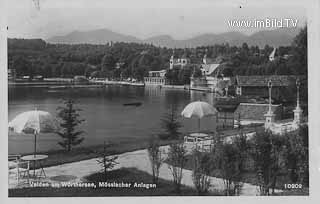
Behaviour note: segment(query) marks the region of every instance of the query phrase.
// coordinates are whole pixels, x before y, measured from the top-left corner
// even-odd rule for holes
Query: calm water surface
[[[161,119],[165,113],[167,113],[172,104],[176,105],[179,116],[184,107],[192,101],[201,100],[213,104],[213,95],[208,93],[205,94],[201,92],[169,89],[161,89],[157,87],[144,87],[109,86],[102,88],[88,88],[51,90],[46,88],[26,87],[9,87],[8,120],[10,121],[21,112],[35,109],[47,111],[56,116],[56,108],[62,105],[62,99],[70,97],[78,101],[78,107],[82,109],[81,113],[81,117],[86,120],[80,127],[87,132],[83,136],[85,139],[81,146],[87,146],[101,144],[105,141],[117,143],[124,141],[137,142],[148,138],[161,132]],[[33,143],[34,137],[31,135],[9,133],[9,154],[20,153],[31,153],[33,150]],[[62,148],[56,144],[61,139],[56,134],[40,134],[38,138],[37,147],[38,151],[44,151]],[[181,130],[183,132],[197,131],[197,119],[187,119],[180,117],[179,118],[183,126]],[[214,117],[201,119],[201,130],[214,130]],[[138,107],[132,106],[123,106],[124,103],[130,103],[132,102],[142,102],[142,105]]]

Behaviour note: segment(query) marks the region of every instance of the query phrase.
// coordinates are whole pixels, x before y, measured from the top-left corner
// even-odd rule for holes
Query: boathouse
[[[236,76],[235,79],[236,94],[240,96],[242,95],[247,96],[253,96],[268,97],[268,81],[271,80],[272,84],[272,98],[277,99],[279,99],[281,95],[281,91],[282,91],[289,87],[290,84],[295,83],[295,77],[291,75],[255,75],[253,76]]]
[[[148,76],[149,77],[144,77],[144,83],[147,85],[164,85],[166,84],[165,73],[166,75],[166,70],[162,70],[158,71],[149,71]]]
[[[247,103],[240,103],[236,109],[234,113],[235,118],[236,122],[234,123],[238,124],[240,120],[241,124],[259,123],[264,123],[265,121],[265,115],[268,111],[269,107],[269,104]],[[275,120],[281,120],[283,115],[283,106],[280,104],[274,104],[270,106],[272,111],[275,115]]]

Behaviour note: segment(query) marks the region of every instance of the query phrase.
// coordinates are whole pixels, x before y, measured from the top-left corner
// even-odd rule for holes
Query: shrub
[[[258,131],[254,137],[253,140],[252,155],[258,179],[260,194],[263,195],[270,195],[270,190],[274,191],[277,179],[280,173],[281,169],[284,165],[284,163],[282,159],[284,155],[283,147],[284,143],[282,138],[269,132],[262,131]]]
[[[103,152],[99,153],[100,157],[97,160],[97,162],[101,165],[102,169],[102,172],[104,173],[104,177],[106,181],[107,179],[107,172],[112,169],[113,169],[116,164],[120,164],[115,160],[119,157],[117,156],[108,156],[106,141],[105,143],[104,141]]]
[[[234,144],[224,143],[220,140],[217,140],[214,145],[214,147],[212,153],[212,157],[213,169],[218,170],[219,174],[223,178],[225,186],[225,195],[236,195],[239,193],[240,189],[241,186],[239,181],[240,181],[241,170],[239,167],[239,161],[240,155],[238,150]]]
[[[207,193],[209,189],[210,185],[210,177],[208,176],[210,172],[210,158],[208,154],[204,154],[198,151],[199,150],[194,150],[193,153],[193,169],[192,176],[193,182],[195,186],[199,196]]]
[[[164,159],[161,152],[159,143],[153,139],[152,139],[149,144],[148,151],[149,158],[151,163],[153,179],[153,183],[157,184],[158,183],[159,173],[160,168],[163,163]]]
[[[173,182],[177,193],[180,193],[181,188],[181,184],[182,176],[183,176],[182,171],[185,165],[186,161],[186,150],[182,142],[178,144],[171,144],[169,148],[168,157],[168,163],[170,163],[169,169],[171,170],[173,177]]]

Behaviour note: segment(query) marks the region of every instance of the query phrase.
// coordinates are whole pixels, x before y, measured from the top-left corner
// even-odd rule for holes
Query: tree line
[[[39,39],[8,39],[8,56],[9,68],[15,69],[18,76],[28,75],[32,76],[37,75],[41,75],[45,77],[72,77],[76,75],[85,75],[88,77],[105,77],[117,79],[130,77],[140,80],[151,70],[169,69],[169,59],[173,53],[173,49],[155,46],[151,44],[143,44],[118,42],[114,43],[110,42],[103,45],[83,44],[51,44]],[[291,46],[282,46],[277,49],[277,56],[290,56],[286,59],[279,57],[274,61],[270,62],[268,57],[274,48],[266,44],[262,49],[257,46],[249,46],[244,42],[241,47],[231,46],[227,43],[208,46],[202,46],[194,48],[175,49],[175,57],[180,57],[185,53],[194,65],[202,63],[202,59],[205,53],[217,63],[222,63],[222,73],[226,76],[247,75],[295,74],[304,76],[307,72],[307,27],[304,27],[295,38]],[[183,73],[178,73],[175,75],[191,75],[190,67]],[[188,80],[180,79],[179,83],[188,82]]]

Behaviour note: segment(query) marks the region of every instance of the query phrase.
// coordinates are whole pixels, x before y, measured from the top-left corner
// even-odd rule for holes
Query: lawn
[[[110,171],[107,178],[105,179],[103,173],[98,173],[90,175],[85,178],[86,182],[92,182],[96,184],[97,188],[88,188],[72,187],[54,188],[50,187],[42,188],[33,188],[11,189],[9,191],[9,197],[88,197],[111,196],[178,196],[176,195],[185,196],[193,196],[197,195],[196,190],[190,187],[182,186],[181,193],[175,192],[174,187],[172,182],[160,179],[157,185],[149,188],[139,187],[134,187],[134,183],[141,184],[141,183],[148,184],[152,184],[152,176],[142,171],[140,171],[134,168],[122,168],[116,170]],[[131,187],[99,187],[99,182],[118,183],[122,183],[131,184]],[[218,192],[217,192],[213,192],[207,195],[214,196],[218,196],[223,194]]]
[[[84,147],[77,147],[68,152],[62,149],[60,150],[54,150],[42,152],[38,152],[38,154],[47,154],[48,158],[42,162],[42,166],[45,167],[54,166],[72,162],[80,161],[95,158],[99,156],[97,153],[103,151],[103,144],[99,145]],[[108,146],[107,150],[109,155],[113,155],[142,149],[146,149],[149,145],[149,141],[144,138],[135,138],[130,140],[126,138],[127,139],[120,140],[120,139]],[[182,142],[177,140],[159,140],[160,145],[168,145],[173,143]],[[236,134],[238,130],[225,130],[221,132],[225,138],[228,135]],[[257,127],[243,127],[243,132],[248,132],[252,131]],[[39,163],[36,163],[36,168],[39,168]],[[34,167],[31,165],[31,169]]]
[[[60,150],[54,150],[46,152],[38,152],[38,154],[47,154],[48,158],[42,162],[42,166],[45,167],[54,166],[72,162],[75,162],[95,158],[99,157],[98,153],[103,151],[103,145],[94,145],[96,146],[84,147],[79,147],[75,148],[68,152],[62,149]],[[122,141],[118,141],[107,147],[107,154],[110,155],[120,154],[122,153],[134,151],[147,148],[149,144],[149,141],[145,139],[138,139],[138,138],[134,141],[126,140]],[[160,145],[166,145],[177,142],[175,139],[170,141],[160,141]],[[36,168],[39,168],[39,163],[36,163]],[[33,165],[31,165],[31,169],[33,169]]]

